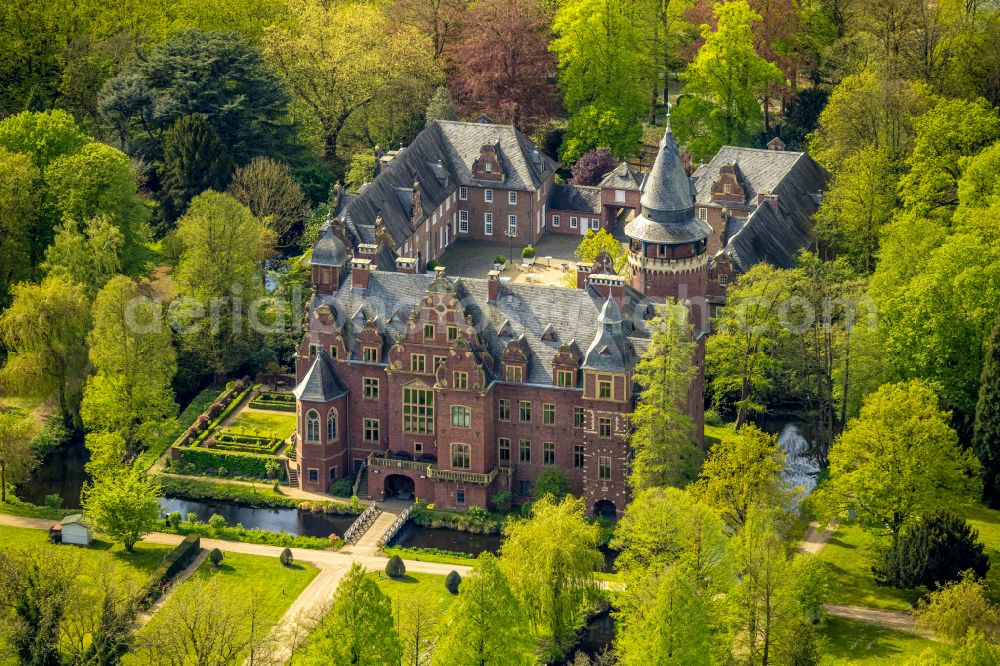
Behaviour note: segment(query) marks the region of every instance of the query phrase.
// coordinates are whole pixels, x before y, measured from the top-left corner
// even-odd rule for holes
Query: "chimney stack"
[[[367,259],[370,261],[374,261],[377,251],[377,245],[368,243],[362,243],[358,245],[357,257]]]
[[[366,290],[369,285],[369,278],[373,268],[370,260],[363,258],[356,258],[351,261],[352,277],[352,287],[356,289]]]
[[[396,262],[396,273],[413,274],[416,272],[416,259],[409,257],[397,257]]]
[[[500,272],[496,270],[492,270],[488,272],[488,303],[495,303],[498,297],[500,282]]]
[[[577,275],[576,285],[578,289],[584,289],[587,285],[587,280],[591,272],[593,266],[589,263],[582,263],[576,263]]]
[[[602,273],[596,273],[589,276],[587,283],[592,286],[605,298],[609,296],[614,299],[619,306],[622,306],[624,299],[624,278],[618,275]]]

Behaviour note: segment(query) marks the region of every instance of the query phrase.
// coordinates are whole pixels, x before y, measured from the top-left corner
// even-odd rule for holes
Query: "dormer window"
[[[486,173],[492,173],[492,163],[488,161],[487,160],[484,164],[484,169]]]
[[[701,206],[698,210],[698,217],[703,221],[707,221],[707,208]]]
[[[505,379],[509,382],[519,382],[523,381],[523,369],[519,366],[507,366],[505,370]]]
[[[732,193],[732,189],[731,184],[727,183],[723,185],[724,194],[728,195]]]

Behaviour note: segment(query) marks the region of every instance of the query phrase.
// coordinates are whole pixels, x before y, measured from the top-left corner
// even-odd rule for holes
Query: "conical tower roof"
[[[625,233],[631,238],[652,243],[675,244],[689,243],[707,239],[711,232],[711,227],[695,215],[695,191],[692,183],[685,171],[679,148],[670,128],[668,115],[667,127],[652,169],[646,176],[641,187],[641,214],[625,226]]]

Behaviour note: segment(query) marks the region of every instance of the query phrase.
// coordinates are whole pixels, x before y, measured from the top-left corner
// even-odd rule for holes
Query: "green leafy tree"
[[[574,251],[574,256],[579,262],[593,264],[601,253],[605,252],[610,256],[612,263],[611,267],[615,273],[622,274],[627,264],[628,250],[610,233],[603,228],[597,231],[588,230]],[[564,286],[576,288],[576,274],[572,273],[564,276],[563,281]]]
[[[510,584],[511,589],[526,610],[532,630],[538,637],[551,640],[554,658],[562,655],[574,644],[576,632],[582,624],[595,589],[594,572],[602,567],[603,557],[598,549],[598,527],[586,520],[582,500],[568,497],[558,504],[544,498],[534,504],[531,518],[523,521],[509,521],[504,527],[505,540],[501,548],[500,565]]]
[[[712,664],[712,641],[709,605],[692,582],[692,573],[676,565],[662,571],[652,583],[651,599],[641,606],[630,606],[618,613],[614,646],[617,663],[625,666],[653,664],[702,665]]]
[[[1000,505],[1000,316],[999,314],[986,350],[975,419],[972,446],[982,466],[983,486],[983,499],[991,508]]]
[[[83,488],[82,499],[84,514],[96,530],[123,544],[126,551],[132,552],[137,541],[153,530],[159,517],[159,507],[162,495],[158,481],[144,470],[137,467],[122,466],[96,479]]]
[[[787,281],[781,278],[781,270],[761,262],[750,269],[729,290],[726,307],[722,308],[713,325],[715,332],[706,343],[706,370],[716,405],[731,403],[736,407],[736,429],[742,427],[749,414],[764,412],[765,398],[772,385],[775,362],[774,350],[783,333],[779,318],[780,308],[788,296]]]
[[[830,480],[819,490],[819,498],[831,513],[854,510],[862,527],[876,534],[892,536],[894,542],[904,530],[921,516],[938,509],[959,507],[970,502],[980,491],[978,478],[979,464],[972,451],[962,451],[956,434],[949,424],[950,413],[940,410],[936,394],[922,382],[911,381],[885,385],[867,399],[859,415],[836,440],[830,453]]]
[[[156,434],[164,422],[177,414],[171,386],[176,369],[176,356],[172,343],[170,331],[163,320],[161,306],[147,297],[136,283],[123,275],[111,279],[98,295],[93,306],[93,327],[89,335],[90,360],[95,372],[87,381],[82,408],[84,421],[89,430],[115,432],[124,440],[127,456],[133,455]]]
[[[180,296],[193,300],[203,311],[193,307],[188,317],[178,315],[184,328],[182,335],[182,347],[200,357],[218,380],[244,361],[251,348],[254,338],[248,319],[247,307],[236,307],[236,300],[243,304],[251,303],[258,292],[261,281],[259,271],[261,262],[269,252],[269,236],[263,224],[245,207],[228,195],[208,191],[194,198],[186,214],[178,221],[177,236],[183,247],[177,271]],[[215,317],[208,311],[214,302],[219,310]]]
[[[7,363],[0,373],[0,378],[5,386],[14,387],[19,394],[45,399],[55,396],[65,420],[79,424],[80,401],[88,370],[86,336],[90,326],[90,306],[79,286],[60,278],[50,278],[37,285],[23,283],[13,288],[13,304],[0,315],[0,337],[8,351]]]
[[[767,434],[752,424],[746,424],[735,436],[725,438],[711,449],[704,463],[695,491],[705,502],[719,511],[724,521],[733,530],[741,529],[754,509],[780,510],[784,508],[790,491],[781,476],[785,461],[785,454],[778,445],[775,436]]]
[[[449,120],[454,121],[459,120],[459,115],[456,107],[453,102],[447,87],[443,86],[438,86],[427,107],[425,113],[426,124],[429,125],[436,120]]]
[[[634,490],[671,484],[680,485],[691,476],[698,462],[699,450],[694,438],[692,421],[686,414],[686,406],[695,398],[690,395],[690,387],[697,371],[694,363],[695,345],[688,320],[688,308],[681,303],[668,302],[656,307],[656,314],[648,324],[651,335],[650,343],[635,371],[635,381],[643,388],[632,416],[631,446],[634,453],[629,482]]]
[[[0,411],[0,502],[7,502],[7,484],[16,485],[27,478],[37,461],[36,455],[32,445],[34,433],[34,428],[30,419],[12,411]]]
[[[53,242],[46,251],[46,259],[42,266],[48,275],[64,279],[84,286],[88,298],[93,298],[111,277],[121,272],[124,240],[122,233],[105,215],[86,220],[82,226],[72,219],[67,219],[57,230]]]
[[[168,221],[176,220],[187,208],[192,198],[206,190],[224,191],[233,173],[233,163],[231,154],[220,140],[218,134],[205,115],[195,114],[181,117],[164,133],[162,145],[162,158],[158,170],[161,188],[160,199]]]
[[[380,590],[374,580],[366,576],[364,566],[355,562],[338,586],[333,598],[333,606],[321,621],[318,629],[319,636],[308,652],[307,662],[318,664],[354,664],[360,666],[398,666],[402,656],[402,647],[394,626],[391,601]]]
[[[3,119],[0,123],[0,146],[11,152],[26,154],[31,156],[37,168],[43,170],[58,157],[74,154],[93,140],[79,128],[72,115],[61,109],[53,109],[45,112],[33,112],[25,111]]]
[[[122,465],[126,463],[128,458],[125,441],[121,434],[114,432],[99,431],[87,433],[85,440],[85,444],[90,456],[85,468],[92,478],[102,477],[108,473],[113,473],[121,469]]]
[[[465,666],[469,664],[484,666],[519,666],[533,663],[527,616],[518,600],[514,595],[495,557],[488,552],[479,556],[475,570],[462,581],[459,597],[452,606],[432,661],[434,666]]]
[[[41,176],[29,155],[10,152],[0,147],[0,309],[9,305],[10,288],[16,283],[33,277],[38,259],[33,253],[37,245],[36,236],[40,234],[38,227],[40,192],[36,186]]]
[[[712,154],[722,145],[749,145],[763,128],[763,114],[760,100],[769,85],[783,82],[784,78],[777,66],[761,57],[754,48],[753,25],[762,19],[745,0],[737,0],[714,5],[715,28],[705,25],[702,29],[703,45],[682,75],[685,94],[693,97],[679,106],[676,127],[678,137],[699,159]],[[692,112],[703,116],[703,126],[696,128]]]
[[[375,179],[376,158],[371,152],[365,151],[359,151],[352,156],[348,170],[345,176],[345,182],[349,190],[356,192],[365,184],[370,182]]]
[[[547,469],[540,473],[537,477],[533,491],[535,498],[539,499],[546,496],[550,496],[556,502],[561,501],[563,497],[571,494],[572,490],[570,480],[566,473],[558,469]]]
[[[957,643],[966,638],[970,631],[980,632],[995,641],[999,638],[997,628],[1000,624],[1000,609],[988,600],[986,584],[972,576],[964,576],[961,580],[950,583],[937,590],[930,593],[926,599],[921,600],[916,613],[917,626],[930,632],[940,639],[953,644]]]

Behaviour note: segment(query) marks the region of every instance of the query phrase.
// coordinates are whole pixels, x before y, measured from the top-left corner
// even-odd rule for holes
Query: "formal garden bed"
[[[294,396],[289,393],[271,392],[259,391],[250,400],[249,406],[255,409],[288,412],[296,412],[296,404]]]

